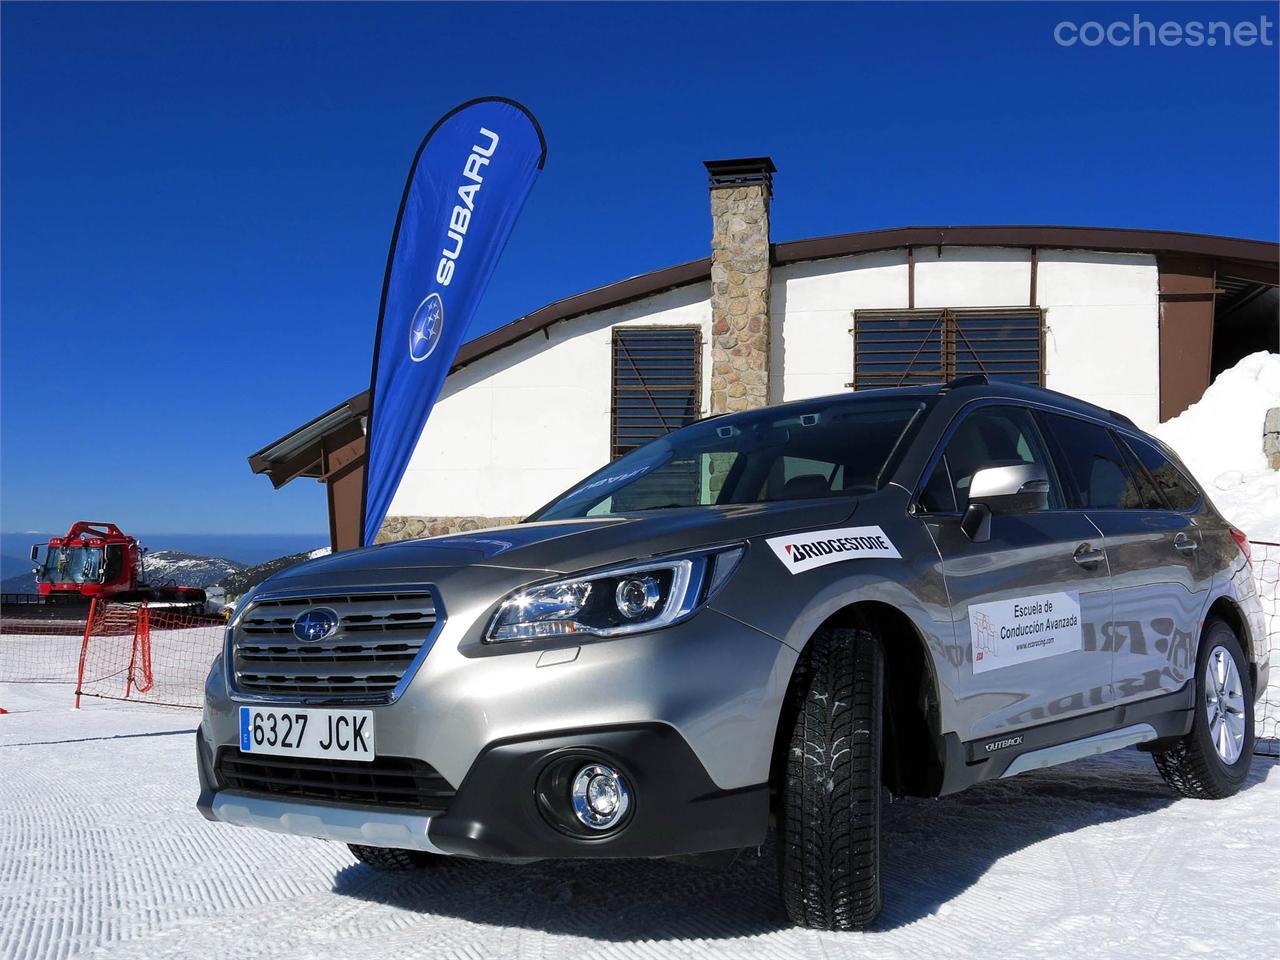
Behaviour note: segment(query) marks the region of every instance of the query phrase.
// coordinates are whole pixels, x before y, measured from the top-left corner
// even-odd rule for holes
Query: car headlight
[[[738,544],[711,550],[635,562],[524,588],[511,594],[500,603],[486,631],[485,642],[502,642],[582,635],[608,638],[667,626],[689,617],[721,587],[743,556],[746,547]]]

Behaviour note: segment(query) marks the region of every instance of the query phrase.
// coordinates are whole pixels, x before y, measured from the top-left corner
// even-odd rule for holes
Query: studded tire
[[[870,925],[882,907],[879,857],[884,676],[883,658],[878,637],[865,630],[825,629],[813,638],[798,669],[787,709],[791,720],[778,817],[779,877],[785,909],[792,922],[813,930],[858,930]]]
[[[1194,716],[1192,730],[1168,748],[1151,753],[1157,767],[1167,784],[1185,797],[1200,799],[1221,799],[1234,795],[1246,780],[1252,760],[1254,745],[1254,712],[1253,693],[1247,661],[1233,630],[1223,621],[1215,618],[1206,621],[1196,662]],[[1234,661],[1243,685],[1244,699],[1244,740],[1239,758],[1229,766],[1215,748],[1206,709],[1206,669],[1209,657],[1216,648],[1223,648]]]
[[[383,871],[400,872],[426,868],[431,866],[441,858],[433,854],[421,851],[348,844],[349,850],[362,863]]]

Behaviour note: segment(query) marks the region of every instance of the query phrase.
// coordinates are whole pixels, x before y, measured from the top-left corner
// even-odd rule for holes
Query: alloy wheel
[[[1245,737],[1245,701],[1242,680],[1234,659],[1224,647],[1218,645],[1210,652],[1205,669],[1205,706],[1211,740],[1220,759],[1228,766],[1235,765],[1241,754]]]

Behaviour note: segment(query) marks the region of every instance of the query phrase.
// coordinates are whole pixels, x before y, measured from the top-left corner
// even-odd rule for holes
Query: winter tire
[[[884,676],[880,641],[866,630],[825,629],[811,640],[790,695],[789,714],[792,718],[780,799],[778,832],[780,885],[785,908],[792,922],[813,930],[859,930],[870,924],[882,910],[879,858],[883,697]]]
[[[1153,752],[1153,758],[1164,780],[1183,796],[1200,799],[1222,799],[1235,794],[1245,781],[1251,764],[1254,746],[1254,715],[1253,692],[1246,660],[1233,630],[1223,620],[1211,619],[1205,625],[1196,664],[1194,721],[1191,731],[1168,749]]]
[[[420,869],[430,866],[440,858],[433,854],[421,851],[348,844],[350,851],[360,862],[380,870],[398,872]]]

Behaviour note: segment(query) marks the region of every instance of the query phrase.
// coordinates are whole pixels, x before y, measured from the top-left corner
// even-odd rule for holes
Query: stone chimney
[[[771,178],[776,169],[769,157],[705,161],[710,181],[710,201],[713,224],[711,280],[712,336],[711,414],[741,411],[768,404],[770,321],[770,220]]]

